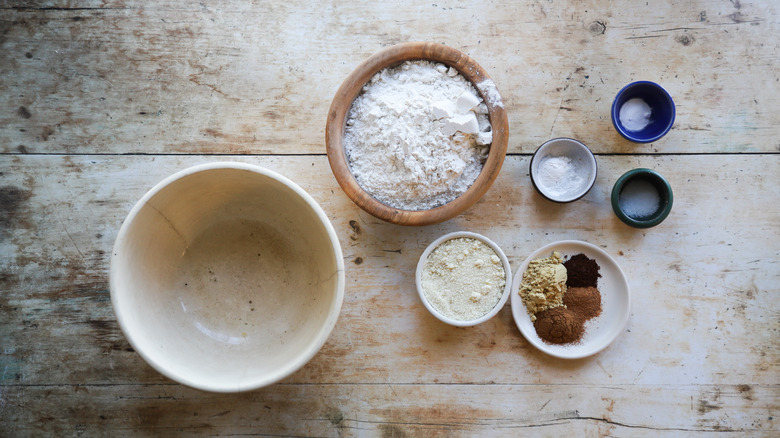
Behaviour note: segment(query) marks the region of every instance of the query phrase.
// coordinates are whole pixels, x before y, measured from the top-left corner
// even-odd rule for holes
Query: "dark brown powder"
[[[601,296],[599,290],[594,287],[569,287],[563,297],[563,303],[576,317],[584,322],[601,314],[602,309],[601,302]]]
[[[567,271],[567,287],[597,287],[598,278],[602,276],[599,272],[600,268],[595,259],[591,259],[581,253],[573,256],[563,263]]]
[[[542,311],[536,314],[537,318],[534,322],[534,326],[537,333],[541,339],[549,343],[556,344],[567,344],[576,342],[580,340],[584,333],[584,321],[577,317],[575,313],[563,306],[560,306]]]

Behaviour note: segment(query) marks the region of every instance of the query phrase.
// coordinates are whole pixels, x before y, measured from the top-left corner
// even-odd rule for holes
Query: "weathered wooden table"
[[[780,11],[775,1],[535,1],[329,2],[150,2],[89,0],[82,2],[1,2],[0,19],[0,436],[134,435],[429,436],[609,435],[613,436],[780,435],[780,41]],[[132,350],[117,326],[108,295],[108,259],[118,228],[135,202],[159,180],[190,165],[219,160],[250,162],[281,172],[310,192],[328,214],[341,240],[347,267],[346,297],[338,324],[324,348],[308,365],[281,383],[254,392],[226,395],[205,393],[176,384],[159,375]],[[498,180],[477,206],[441,225],[411,228],[386,224],[362,212],[342,193],[327,164],[323,130],[331,98],[347,74],[370,54],[391,44],[416,40],[441,42],[469,54],[490,73],[503,97],[511,125],[508,156]],[[633,312],[624,333],[602,353],[583,360],[557,360],[536,350],[518,333],[508,305],[494,319],[475,328],[457,329],[438,322],[419,303],[412,274],[419,254],[434,238],[456,229],[483,233],[503,247],[515,269],[536,248],[559,239],[579,239],[599,245],[615,258],[630,280]],[[527,171],[530,154],[544,141],[559,136],[577,137],[596,152],[600,171],[594,189],[583,199],[567,206],[548,203],[533,191]],[[664,139],[645,145],[626,142],[611,126],[609,111],[613,96],[623,85],[640,78],[660,82],[677,101],[677,122]],[[617,177],[633,167],[650,167],[667,176],[676,199],[670,218],[654,229],[636,230],[623,225],[610,210],[609,193]]]

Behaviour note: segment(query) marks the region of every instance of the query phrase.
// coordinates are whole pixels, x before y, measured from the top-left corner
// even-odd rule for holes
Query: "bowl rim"
[[[650,228],[658,225],[665,220],[672,210],[674,196],[671,185],[665,177],[655,170],[647,168],[635,168],[626,172],[618,178],[613,186],[611,193],[611,204],[614,212],[619,219],[626,224],[635,228]],[[635,219],[624,213],[620,207],[619,200],[620,192],[625,184],[631,179],[643,176],[649,176],[660,183],[668,197],[668,201],[664,207],[658,215],[650,219],[642,220]]]
[[[473,205],[486,193],[497,177],[506,155],[508,140],[508,121],[506,111],[500,99],[490,99],[478,84],[491,79],[485,70],[471,58],[458,50],[439,43],[427,42],[406,42],[383,48],[362,62],[348,75],[334,96],[328,114],[326,126],[326,150],[330,166],[337,181],[346,195],[363,210],[382,220],[399,225],[416,226],[435,224],[451,219]],[[488,156],[475,182],[460,196],[446,204],[429,210],[407,210],[391,207],[375,199],[359,185],[351,172],[343,145],[343,136],[347,115],[355,98],[359,95],[365,83],[379,71],[413,60],[427,60],[441,63],[454,68],[463,76],[472,83],[487,107],[493,137]]]
[[[466,231],[458,231],[445,234],[441,236],[428,245],[421,255],[418,261],[415,273],[415,282],[419,298],[425,307],[434,317],[447,324],[458,327],[468,327],[477,325],[487,321],[496,315],[505,305],[511,293],[512,281],[512,271],[507,257],[504,252],[496,243],[485,236],[477,233]],[[480,317],[472,320],[457,320],[444,315],[434,308],[425,295],[422,286],[422,273],[430,253],[439,246],[446,241],[464,237],[472,238],[487,244],[498,255],[502,262],[505,273],[506,284],[499,300],[492,309]]]
[[[673,99],[666,89],[657,83],[646,80],[641,80],[629,83],[620,89],[613,100],[611,108],[611,117],[613,125],[616,130],[621,136],[630,141],[637,143],[650,143],[658,140],[666,135],[670,131],[674,124],[676,117],[676,106]],[[616,108],[618,100],[623,93],[630,88],[639,85],[645,85],[660,91],[663,96],[671,103],[671,116],[668,124],[661,132],[654,136],[650,137],[639,137],[632,135],[629,131],[625,130],[619,120],[619,112],[620,108]]]
[[[324,211],[312,196],[291,180],[275,171],[251,164],[236,162],[220,161],[191,166],[166,177],[151,188],[137,201],[121,225],[114,243],[109,264],[109,291],[113,310],[122,333],[136,352],[155,370],[174,381],[199,390],[218,393],[234,393],[254,390],[276,383],[297,371],[312,359],[322,348],[335,327],[342,307],[345,291],[345,269],[341,246],[334,228]],[[117,273],[120,268],[119,254],[128,239],[128,234],[136,217],[152,198],[174,182],[197,173],[225,169],[251,172],[275,180],[296,193],[310,207],[324,227],[330,240],[337,271],[334,300],[324,324],[316,340],[288,366],[268,376],[233,385],[217,385],[207,381],[198,381],[178,375],[175,369],[169,369],[149,355],[146,350],[148,346],[137,336],[129,322],[127,314],[130,310],[121,306],[120,296],[134,292],[118,283]]]
[[[580,199],[588,194],[595,184],[598,173],[598,164],[595,155],[589,147],[582,142],[573,138],[567,137],[560,137],[548,140],[538,147],[532,156],[529,165],[529,174],[532,184],[538,193],[548,200],[562,204],[574,202]],[[557,142],[571,142],[577,144],[577,146],[586,151],[593,168],[593,174],[586,189],[576,196],[572,198],[557,199],[547,194],[536,182],[535,174],[533,170],[533,164],[540,152],[546,147]]]

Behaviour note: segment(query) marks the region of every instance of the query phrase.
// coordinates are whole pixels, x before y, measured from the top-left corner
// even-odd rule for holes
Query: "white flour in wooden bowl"
[[[360,186],[379,201],[394,208],[409,210],[426,210],[443,205],[455,199],[472,185],[478,176],[487,157],[492,137],[487,108],[473,85],[453,68],[427,61],[418,60],[406,62],[396,67],[382,70],[370,79],[352,105],[348,114],[343,142],[351,171]],[[494,89],[491,83],[485,85],[485,89]]]

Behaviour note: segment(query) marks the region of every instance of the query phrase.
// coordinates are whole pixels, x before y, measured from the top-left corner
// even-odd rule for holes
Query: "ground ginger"
[[[564,305],[563,298],[566,291],[567,272],[559,252],[555,251],[550,257],[535,259],[530,262],[522,277],[519,293],[532,321],[536,321],[536,313]]]

